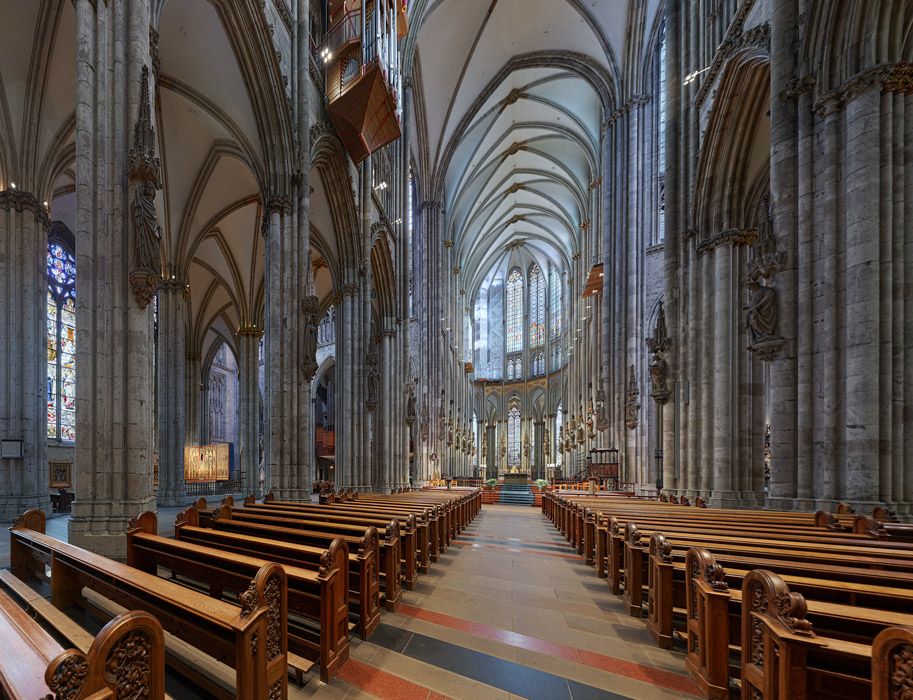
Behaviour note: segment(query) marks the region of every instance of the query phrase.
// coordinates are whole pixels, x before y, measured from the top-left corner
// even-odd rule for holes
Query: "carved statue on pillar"
[[[543,443],[543,453],[547,461],[551,457],[551,453],[550,432],[547,426],[544,430]]]
[[[372,350],[368,353],[366,362],[368,370],[367,381],[366,407],[369,412],[373,412],[377,405],[378,399],[378,356],[377,352]]]
[[[487,458],[488,448],[488,442],[487,427],[483,428],[483,432],[481,452],[481,456],[483,461]]]
[[[304,334],[303,350],[304,360],[302,370],[307,381],[311,381],[315,375],[318,368],[316,353],[317,349],[317,341],[318,327],[320,320],[318,297],[312,295],[304,298],[302,303]]]
[[[777,249],[776,239],[773,233],[772,218],[768,194],[760,201],[758,217],[759,222],[757,239],[752,248],[752,256],[749,262],[749,274],[747,286],[749,293],[749,305],[745,308],[747,312],[746,323],[749,339],[748,351],[758,354],[761,360],[769,361],[778,355],[785,345],[785,341],[778,333],[778,303],[776,290],[772,284],[774,276],[783,268],[786,258],[785,251]]]
[[[134,145],[128,156],[128,175],[135,190],[131,206],[131,214],[133,233],[133,257],[129,280],[137,303],[143,310],[151,302],[162,280],[161,267],[160,239],[161,235],[155,205],[156,190],[161,189],[160,160],[155,155],[155,138],[151,118],[148,68],[144,65],[142,69],[140,106],[138,118],[134,128]]]
[[[640,407],[639,400],[639,391],[636,379],[635,369],[634,364],[630,365],[626,388],[625,421],[626,427],[631,430],[637,429],[638,424],[638,416]]]
[[[747,308],[747,326],[749,330],[752,344],[769,339],[777,335],[777,295],[773,287],[763,285],[755,280],[750,280],[747,285],[750,293],[750,304]]]
[[[422,410],[422,414],[420,426],[420,438],[422,443],[427,443],[429,438],[429,421],[427,409],[427,406],[423,406]]]
[[[596,429],[600,432],[605,432],[608,428],[609,422],[606,414],[605,395],[601,386],[602,382],[600,379],[600,388],[596,390],[595,409]]]
[[[651,397],[660,405],[665,405],[671,396],[671,392],[667,385],[668,373],[668,365],[664,356],[671,347],[672,341],[667,332],[663,302],[660,301],[654,335],[646,339],[646,345],[651,354],[649,365],[649,370],[651,381]]]
[[[405,421],[410,427],[416,422],[416,404],[415,387],[414,382],[410,381],[407,385],[407,399]]]

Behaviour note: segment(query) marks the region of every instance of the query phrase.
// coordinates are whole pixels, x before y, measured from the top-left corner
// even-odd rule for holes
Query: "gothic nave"
[[[889,572],[884,580],[833,573],[849,587],[821,600],[901,614],[907,585],[905,521],[913,515],[913,186],[913,2],[899,0],[1,0],[0,16],[0,522],[14,526],[0,544],[0,565],[36,577],[35,589],[56,608],[80,607],[93,576],[50,560],[83,552],[92,566],[130,566],[237,605],[236,580],[188,583],[189,572],[138,558],[128,533],[148,535],[148,548],[177,546],[181,527],[226,530],[300,547],[287,583],[290,606],[329,599],[325,553],[345,551],[339,607],[353,626],[329,649],[326,616],[305,607],[289,613],[289,652],[309,662],[281,693],[341,697],[750,697],[734,625],[728,674],[707,681],[689,636],[692,547],[714,553],[732,591],[783,541],[819,547],[782,558],[784,585],[808,599],[813,629],[864,647],[847,667],[876,691],[878,615],[850,634],[813,603],[820,590],[789,567],[858,564],[861,536],[879,541],[871,568]],[[674,633],[657,632],[655,560],[668,567]],[[168,691],[178,698],[170,624],[181,616],[152,613],[161,626]],[[0,642],[27,624],[4,599],[16,586],[0,576]],[[213,697],[248,694],[242,661],[213,653],[233,680]],[[269,547],[226,543],[224,551],[263,560]],[[764,539],[758,550],[729,551],[728,535]],[[95,624],[85,642],[101,639],[100,604],[87,598]],[[0,696],[17,696],[0,659]],[[852,586],[882,585],[891,589],[868,599]],[[647,554],[634,576],[628,547]],[[834,688],[816,677],[808,682],[825,698]],[[851,684],[834,697],[862,697]],[[436,526],[442,552],[432,559]]]

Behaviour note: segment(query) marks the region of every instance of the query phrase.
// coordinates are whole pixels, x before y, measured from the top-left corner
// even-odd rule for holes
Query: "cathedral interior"
[[[56,608],[96,580],[68,558],[77,550],[134,566],[147,538],[212,518],[238,520],[257,505],[345,501],[362,530],[405,515],[397,538],[425,527],[431,542],[410,547],[421,577],[411,587],[406,543],[401,606],[389,568],[357,602],[361,633],[331,662],[323,626],[317,669],[280,681],[269,664],[227,689],[191,682],[187,657],[174,668],[165,603],[150,604],[146,630],[161,625],[168,692],[173,697],[736,697],[900,698],[873,678],[839,692],[822,680],[805,696],[751,686],[753,667],[719,683],[698,671],[685,647],[659,651],[629,605],[633,584],[624,535],[617,535],[624,575],[601,563],[600,547],[637,518],[648,559],[670,504],[702,505],[717,537],[729,527],[805,527],[894,541],[893,563],[913,557],[913,430],[913,2],[897,0],[1,0],[0,16],[0,523],[14,523],[11,544],[0,544],[0,563],[21,574],[38,550],[48,556],[47,581],[71,580],[67,593],[45,592]],[[432,563],[437,512],[448,512],[447,569]],[[340,528],[341,546],[282,536],[286,546],[365,552]],[[866,632],[849,637],[877,670],[874,616]],[[913,592],[913,564],[876,583]],[[816,588],[784,572],[787,584],[814,607]],[[98,592],[132,610],[138,600],[99,585]],[[363,596],[377,596],[384,615],[370,622]],[[908,626],[911,600],[884,608]],[[17,696],[0,660],[0,695]],[[595,560],[599,578],[567,573]],[[904,676],[913,688],[913,636]],[[288,569],[289,607],[299,579]],[[86,607],[98,619],[107,608],[97,600]],[[756,568],[734,558],[726,571]],[[8,626],[0,597],[0,640]]]

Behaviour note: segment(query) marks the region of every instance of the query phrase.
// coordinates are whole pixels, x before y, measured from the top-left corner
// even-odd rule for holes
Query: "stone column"
[[[163,506],[183,505],[185,501],[184,462],[187,386],[185,340],[186,336],[187,298],[188,289],[184,280],[170,280],[160,286],[158,304],[158,413],[159,485],[157,495],[157,504]]]
[[[203,382],[200,352],[185,348],[185,444],[192,446],[202,445],[202,400]]]
[[[47,512],[50,508],[48,489],[46,389],[48,378],[46,329],[48,212],[34,195],[10,188],[0,192],[0,347],[4,348],[0,354],[0,439],[22,441],[22,458],[0,459],[0,520],[9,521],[29,508],[37,507]]]
[[[254,326],[241,327],[238,333],[239,361],[239,429],[240,451],[239,460],[240,468],[239,473],[241,493],[245,496],[250,493],[257,493],[259,486],[260,449],[259,430],[259,346],[262,330]]]
[[[141,168],[155,169],[149,101],[144,73],[149,63],[149,5],[143,0],[126,3],[97,3],[90,0],[76,0],[77,81],[76,86],[76,244],[79,291],[77,298],[77,325],[81,340],[77,347],[77,435],[83,436],[76,444],[76,498],[69,526],[69,542],[109,556],[125,556],[124,531],[130,518],[156,507],[152,487],[152,351],[151,297],[154,292],[154,278],[145,265],[151,262],[159,241],[149,240],[155,217],[149,213],[151,181]],[[129,201],[143,217],[143,227],[133,227]],[[140,172],[128,184],[128,165]],[[124,126],[137,124],[135,134]]]

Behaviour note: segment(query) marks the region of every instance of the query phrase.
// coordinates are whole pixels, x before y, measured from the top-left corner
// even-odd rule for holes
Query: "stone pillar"
[[[260,451],[259,428],[259,346],[262,330],[254,326],[241,327],[238,333],[239,361],[239,432],[240,450],[239,461],[240,465],[239,476],[242,495],[258,492],[259,484]]]
[[[204,412],[202,408],[202,396],[204,380],[202,373],[200,353],[196,350],[185,349],[185,444],[192,446],[202,445],[202,416]]]
[[[22,441],[22,458],[0,459],[0,520],[9,521],[26,510],[35,507],[49,512],[48,486],[46,397],[48,380],[46,327],[48,214],[42,203],[33,195],[13,189],[0,190],[0,347],[4,348],[0,354],[0,439]]]
[[[160,286],[158,303],[158,418],[159,480],[157,503],[162,506],[174,506],[183,505],[185,501],[184,462],[187,386],[185,342],[188,304],[187,295],[188,289],[184,280],[170,280]]]
[[[140,82],[149,63],[149,6],[142,0],[125,3],[97,3],[92,0],[76,0],[77,83],[76,88],[76,252],[79,281],[76,318],[81,340],[77,347],[77,437],[75,465],[76,498],[69,526],[69,542],[103,554],[122,557],[125,553],[124,531],[130,518],[156,507],[152,487],[152,351],[151,299],[154,280],[144,267],[153,254],[148,213],[150,180],[140,177],[128,184],[128,166],[156,165],[150,135],[149,98]],[[128,201],[144,213],[143,227],[134,227]],[[137,124],[136,134],[123,127]],[[147,122],[141,123],[141,101]]]

